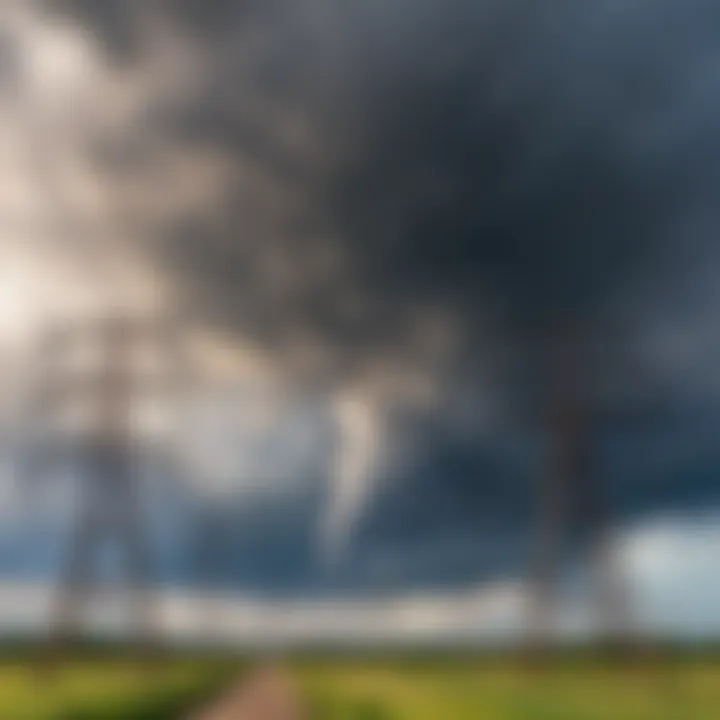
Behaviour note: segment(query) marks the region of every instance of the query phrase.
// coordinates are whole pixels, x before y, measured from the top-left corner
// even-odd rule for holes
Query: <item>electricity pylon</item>
[[[50,463],[59,448],[70,451],[81,486],[75,505],[76,515],[52,610],[52,639],[65,642],[79,635],[89,600],[101,587],[100,551],[106,542],[114,542],[122,557],[122,600],[128,600],[133,639],[145,645],[155,636],[156,616],[149,593],[153,575],[148,529],[143,519],[139,460],[146,439],[138,422],[142,402],[166,403],[178,398],[181,342],[177,326],[168,321],[136,317],[120,313],[88,321],[57,324],[48,329],[41,344],[36,410],[49,427]],[[144,356],[158,360],[156,368],[142,368],[140,361]],[[72,410],[84,410],[80,423],[71,424]],[[78,360],[86,350],[85,364]]]
[[[585,347],[574,328],[564,328],[552,338],[547,370],[549,399],[549,412],[545,420],[549,439],[549,461],[541,485],[529,600],[528,629],[530,648],[534,651],[545,649],[552,634],[559,597],[558,589],[564,556],[570,545],[571,534],[583,536],[589,547],[597,640],[604,644],[617,645],[629,642],[632,625],[629,590],[610,537],[611,511],[606,478],[599,476],[599,438],[605,424],[613,419],[600,411],[590,394],[592,389]]]

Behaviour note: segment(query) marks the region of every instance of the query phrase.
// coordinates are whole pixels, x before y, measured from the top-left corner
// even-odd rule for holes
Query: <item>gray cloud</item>
[[[52,4],[52,12],[77,21],[107,53],[110,98],[129,85],[137,90],[129,115],[88,137],[88,152],[114,203],[117,225],[138,239],[176,286],[189,313],[269,348],[290,373],[334,388],[415,374],[435,390],[435,455],[458,457],[497,442],[498,415],[544,381],[537,351],[548,326],[567,316],[587,331],[604,397],[650,404],[715,388],[704,369],[714,365],[717,307],[714,285],[718,141],[717,84],[719,9],[705,0],[650,2],[471,2],[467,0],[343,3],[326,0],[243,2],[69,0]],[[482,456],[448,474],[446,459],[412,469],[418,487],[444,487],[460,506],[481,482],[484,493],[504,482],[507,458],[494,465]],[[467,414],[452,401],[459,391],[467,402]],[[527,490],[527,471],[516,485]],[[618,456],[642,451],[620,448]],[[652,488],[640,504],[651,504]],[[375,395],[386,396],[387,381]]]
[[[151,104],[136,133],[104,140],[118,151],[101,158],[118,172],[140,173],[149,160],[141,144],[135,166],[124,143],[163,137],[174,152],[217,154],[232,166],[211,208],[177,208],[167,220],[165,248],[171,263],[225,321],[277,343],[305,334],[338,356],[340,365],[384,351],[404,350],[404,357],[417,355],[407,331],[413,316],[432,306],[459,318],[473,353],[487,344],[487,316],[512,331],[547,321],[551,314],[571,309],[585,320],[645,280],[658,262],[674,262],[676,238],[666,239],[666,225],[688,213],[695,183],[706,183],[713,145],[710,129],[713,8],[706,3],[664,3],[665,12],[641,3],[622,9],[615,4],[468,3],[458,0],[451,3],[393,4],[285,3],[67,3],[109,47],[128,45],[125,59],[141,68],[151,54],[158,22],[185,39],[199,75],[179,93]]]

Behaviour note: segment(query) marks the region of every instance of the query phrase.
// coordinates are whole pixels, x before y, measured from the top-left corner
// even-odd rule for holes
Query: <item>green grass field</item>
[[[224,663],[195,660],[142,663],[135,661],[97,657],[60,663],[50,670],[26,659],[15,660],[7,659],[0,660],[0,720],[178,720],[190,709],[217,692],[237,670],[236,666]]]
[[[417,658],[413,659],[303,658],[290,663],[305,693],[312,712],[309,720],[714,720],[720,717],[720,658],[697,656],[650,664],[607,663],[587,658],[559,660],[539,669],[530,669],[507,659]],[[42,667],[25,659],[0,659],[0,720],[182,720],[192,708],[214,695],[238,676],[241,664],[234,660],[176,659],[147,664],[100,656],[77,659],[59,666],[48,675]]]
[[[302,664],[297,672],[311,700],[316,720],[714,720],[720,717],[720,662],[708,658],[701,660],[686,660],[652,666],[611,664],[585,660],[556,663],[540,671],[533,671],[504,661],[388,662],[312,662]]]

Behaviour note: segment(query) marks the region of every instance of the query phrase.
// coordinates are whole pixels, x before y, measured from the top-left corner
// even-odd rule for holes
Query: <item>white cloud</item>
[[[643,523],[620,540],[626,568],[635,590],[637,613],[644,623],[665,633],[715,636],[720,633],[720,581],[715,570],[720,549],[720,515],[713,509],[703,515],[694,517],[661,518]]]

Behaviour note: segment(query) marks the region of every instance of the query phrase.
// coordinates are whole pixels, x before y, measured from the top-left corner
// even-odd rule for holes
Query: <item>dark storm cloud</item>
[[[211,209],[177,207],[154,242],[204,317],[289,354],[300,339],[320,347],[327,360],[325,377],[343,377],[389,356],[409,368],[426,362],[420,319],[433,312],[461,331],[460,353],[440,373],[478,386],[505,381],[505,395],[527,386],[514,370],[543,377],[536,344],[550,325],[568,318],[586,334],[604,391],[654,402],[668,393],[682,397],[690,386],[711,387],[709,346],[720,311],[720,296],[713,292],[718,199],[720,7],[706,0],[536,2],[447,0],[350,2],[275,0],[268,2],[67,0],[56,4],[88,26],[120,64],[142,68],[153,41],[153,27],[173,28],[199,60],[198,80],[178,96],[149,104],[142,130],[162,137],[179,153],[203,150],[228,160],[233,168]],[[411,471],[428,492],[413,506],[420,526],[427,528],[443,521],[432,509],[440,482],[455,526],[483,476],[483,493],[503,474],[478,451],[448,449],[456,440],[438,443],[426,464]],[[628,439],[614,448],[615,473],[626,483],[631,466],[639,478],[648,473],[650,451]],[[700,463],[678,454],[667,461],[667,475]],[[103,161],[131,177],[138,167],[112,160],[112,152]],[[627,499],[628,507],[651,506],[654,489],[642,490],[643,502]],[[514,501],[500,498],[509,516],[518,509]],[[690,328],[686,321],[701,314],[705,321]],[[662,430],[674,434],[675,419]],[[717,465],[705,456],[703,468]]]
[[[487,328],[477,320],[495,314],[507,330],[524,331],[568,310],[589,322],[629,285],[638,284],[659,260],[666,226],[686,208],[694,181],[703,180],[717,144],[689,147],[713,104],[681,110],[690,83],[712,67],[717,11],[708,3],[621,4],[592,2],[539,4],[526,2],[374,3],[86,2],[68,0],[64,5],[82,16],[111,48],[124,45],[126,58],[141,65],[155,19],[187,33],[206,62],[204,81],[173,105],[151,109],[149,120],[186,147],[208,146],[237,161],[237,180],[227,188],[220,212],[184,216],[181,207],[165,247],[199,292],[230,321],[281,340],[291,331],[303,330],[352,356],[381,351],[401,341],[410,316],[418,307],[441,306],[462,319],[468,337]],[[280,264],[287,284],[281,291],[267,274]],[[247,186],[249,170],[266,178],[264,190]],[[306,132],[298,142],[288,141],[285,122]]]

